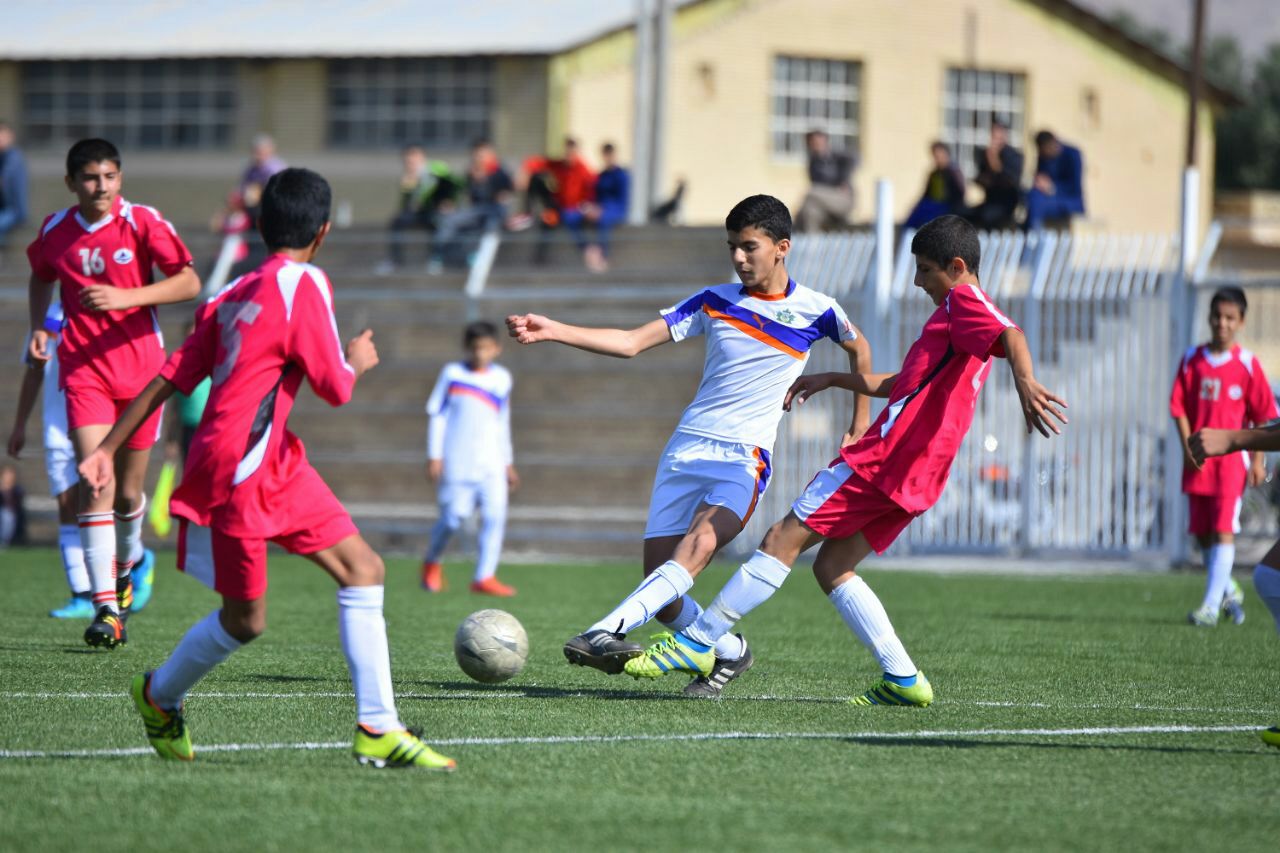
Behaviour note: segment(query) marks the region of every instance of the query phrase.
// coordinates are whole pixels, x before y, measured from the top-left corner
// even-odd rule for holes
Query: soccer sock
[[[790,568],[769,554],[758,550],[735,573],[697,621],[683,632],[686,637],[706,645],[717,645],[719,640],[730,632],[734,624],[753,609],[766,601],[779,588],[789,575]]]
[[[1223,598],[1230,584],[1232,567],[1234,563],[1235,549],[1234,543],[1213,544],[1206,549],[1205,558],[1207,573],[1205,594],[1201,607],[1216,611],[1221,607]]]
[[[180,706],[189,690],[214,668],[244,644],[226,632],[220,621],[220,610],[214,610],[191,627],[165,662],[153,672],[150,683],[151,700],[161,708],[176,708]]]
[[[676,618],[670,621],[662,621],[663,625],[674,633],[679,633],[693,623],[702,614],[703,609],[691,596],[686,594],[679,599],[682,608]]]
[[[146,499],[144,494],[139,504],[132,512],[126,514],[114,513],[117,579],[124,579],[130,575],[135,561],[134,554],[141,551],[141,537],[146,505]]]
[[[77,596],[90,596],[91,585],[85,562],[84,551],[78,526],[70,524],[64,524],[59,526],[59,545],[67,582],[72,593]]]
[[[714,648],[716,656],[719,660],[732,661],[738,660],[745,654],[746,648],[745,640],[734,634],[726,633],[716,641]]]
[[[479,582],[495,575],[501,554],[505,525],[505,512],[493,514],[483,513],[478,538],[478,551],[476,568],[473,580]]]
[[[686,569],[674,561],[667,561],[644,579],[641,583],[618,607],[592,626],[589,630],[601,630],[624,634],[652,619],[657,612],[686,593],[693,585],[693,578]]]
[[[829,594],[830,599],[850,629],[873,654],[885,674],[899,679],[913,680],[917,672],[916,667],[896,633],[880,600],[861,578],[856,576],[851,580],[843,583]]]
[[[352,680],[357,706],[357,723],[382,733],[403,728],[396,712],[392,685],[389,652],[383,608],[384,585],[339,588],[337,595],[340,636]]]
[[[78,514],[78,522],[81,545],[95,608],[106,606],[113,612],[118,612],[116,597],[114,556],[115,548],[115,532],[112,512]]]

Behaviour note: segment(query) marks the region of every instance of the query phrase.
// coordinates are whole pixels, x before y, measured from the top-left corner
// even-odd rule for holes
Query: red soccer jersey
[[[197,310],[195,331],[165,364],[160,374],[186,395],[206,376],[213,377],[206,408],[189,450],[182,482],[171,498],[172,514],[231,536],[266,539],[291,530],[285,510],[272,500],[298,472],[309,466],[302,442],[287,429],[287,420],[304,375],[316,394],[335,407],[349,401],[357,377],[345,358],[333,311],[331,286],[321,269],[273,254],[262,266],[229,285]]]
[[[170,277],[192,263],[192,256],[171,225],[153,208],[128,202],[118,196],[109,215],[90,225],[74,206],[48,216],[27,252],[32,271],[41,281],[57,281],[67,320],[59,346],[60,384],[63,388],[81,371],[92,371],[117,400],[135,396],[163,364],[165,353],[154,306],[107,312],[90,311],[81,305],[80,292],[88,286],[104,284],[122,288],[137,288],[153,283],[153,265]]]
[[[1251,352],[1235,344],[1228,352],[1213,354],[1207,346],[1192,347],[1183,357],[1171,392],[1170,410],[1172,417],[1188,417],[1192,432],[1205,428],[1238,429],[1272,420],[1278,416],[1275,401],[1261,365]],[[1208,459],[1200,471],[1184,466],[1182,482],[1183,491],[1189,494],[1235,497],[1242,495],[1247,481],[1248,455],[1241,453]]]
[[[991,356],[1006,356],[999,336],[1014,325],[976,285],[964,284],[954,288],[925,324],[921,335],[908,351],[886,407],[862,439],[841,451],[841,456],[852,469],[907,511],[919,513],[933,506],[947,482],[949,470],[973,418],[977,396],[991,368]]]

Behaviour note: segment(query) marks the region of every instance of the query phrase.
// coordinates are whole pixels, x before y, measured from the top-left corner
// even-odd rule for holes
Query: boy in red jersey
[[[287,420],[304,377],[318,396],[336,407],[350,400],[356,380],[379,361],[368,329],[343,348],[333,312],[331,285],[322,271],[311,263],[328,233],[331,192],[327,181],[312,171],[290,168],[273,175],[262,194],[259,227],[271,255],[258,269],[228,285],[197,311],[195,331],[127,409],[96,451],[80,467],[82,477],[96,491],[111,482],[111,454],[177,390],[187,395],[208,375],[211,387],[204,415],[191,443],[181,484],[170,499],[171,514],[180,519],[178,565],[222,594],[222,606],[192,627],[162,666],[134,678],[131,691],[152,745],[162,757],[192,760],[194,755],[182,715],[183,700],[190,689],[215,666],[265,630],[268,540],[309,558],[337,580],[340,635],[355,690],[359,717],[354,752],[361,763],[452,770],[455,762],[437,754],[400,723],[395,707],[383,610],[384,563],[359,534],[347,512],[307,460],[301,441],[287,429]]]
[[[1171,393],[1170,412],[1176,423],[1184,449],[1183,492],[1187,494],[1189,507],[1189,530],[1203,550],[1207,576],[1205,594],[1200,606],[1187,616],[1191,624],[1201,627],[1215,627],[1224,608],[1236,625],[1244,622],[1243,593],[1231,576],[1235,556],[1234,535],[1239,529],[1239,512],[1246,483],[1252,487],[1265,481],[1265,455],[1238,453],[1197,463],[1187,443],[1191,434],[1204,428],[1237,429],[1258,425],[1277,417],[1275,401],[1261,366],[1254,355],[1234,342],[1244,322],[1248,304],[1243,290],[1227,286],[1217,291],[1211,299],[1208,319],[1211,335],[1208,343],[1189,349],[1182,359]]]
[[[51,334],[43,327],[54,284],[58,282],[66,319],[58,347],[60,366],[59,386],[65,390],[69,434],[79,461],[98,445],[124,408],[163,364],[165,353],[154,306],[192,300],[201,289],[189,252],[173,228],[155,209],[128,202],[119,195],[122,181],[121,157],[113,144],[101,139],[85,139],[72,146],[66,158],[66,186],[77,198],[77,205],[48,216],[27,251],[32,271],[29,282],[30,359],[47,362],[51,355]],[[162,414],[158,410],[114,456],[116,482],[94,494],[80,487],[77,518],[96,613],[84,636],[88,645],[112,648],[127,641],[124,620],[132,604],[131,568],[142,555],[141,534],[145,505],[143,485],[151,448],[158,437]],[[153,283],[153,266],[168,277]]]
[[[977,279],[981,250],[976,230],[961,218],[949,214],[927,223],[914,237],[911,248],[916,260],[915,282],[938,307],[907,354],[898,374],[827,373],[798,377],[786,395],[784,409],[832,386],[890,400],[864,437],[842,449],[836,461],[815,476],[785,518],[770,528],[759,549],[735,574],[699,618],[681,632],[664,638],[624,666],[633,677],[657,677],[676,670],[706,676],[714,661],[713,645],[742,617],[769,598],[788,576],[792,564],[805,549],[822,542],[813,570],[819,584],[851,630],[875,655],[885,676],[854,703],[928,706],[933,698],[932,687],[907,654],[877,596],[854,571],[871,550],[883,553],[908,524],[937,501],[973,416],[978,394],[991,369],[994,357],[1008,358],[1027,427],[1047,436],[1060,431],[1049,416],[1066,423],[1064,402],[1037,382],[1025,336],[984,294]]]

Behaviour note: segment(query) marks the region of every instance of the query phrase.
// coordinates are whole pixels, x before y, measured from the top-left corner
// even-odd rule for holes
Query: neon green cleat
[[[358,724],[353,753],[359,763],[381,769],[386,767],[401,768],[414,767],[440,771],[454,771],[457,766],[456,761],[437,753],[421,740],[421,733],[413,728],[378,733]]]
[[[194,751],[184,721],[181,708],[167,710],[161,708],[151,700],[149,688],[152,672],[147,672],[134,677],[130,691],[135,704],[142,717],[147,736],[152,746],[162,758],[189,761],[194,761]]]
[[[1274,726],[1265,730],[1259,731],[1259,735],[1263,742],[1273,747],[1280,748],[1280,726]]]
[[[931,684],[922,672],[916,672],[916,684],[909,687],[902,686],[883,678],[862,695],[851,700],[851,704],[863,706],[876,705],[890,705],[924,707],[931,704],[934,697]]]
[[[626,661],[623,671],[635,678],[659,678],[671,672],[680,671],[696,676],[709,676],[715,664],[714,648],[695,643],[683,635],[674,635],[669,632],[662,632],[651,637],[656,641],[645,650],[643,654]]]
[[[1213,608],[1203,606],[1188,614],[1188,621],[1192,626],[1199,627],[1216,627],[1219,619],[1219,611]]]

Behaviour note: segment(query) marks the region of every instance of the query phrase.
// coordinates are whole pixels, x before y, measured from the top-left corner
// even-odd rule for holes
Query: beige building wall
[[[686,219],[697,224],[719,222],[732,204],[749,193],[769,192],[795,205],[807,185],[803,160],[774,156],[769,135],[773,57],[785,55],[853,61],[862,63],[861,166],[856,176],[857,220],[870,218],[876,178],[886,178],[894,184],[896,216],[904,217],[916,200],[930,165],[927,148],[942,128],[942,91],[948,67],[973,67],[1025,74],[1027,135],[1045,126],[1084,151],[1089,228],[1172,231],[1178,222],[1186,108],[1181,86],[1029,0],[977,0],[963,4],[945,0],[859,0],[709,0],[678,13],[675,29],[665,170],[659,185],[670,186],[678,175],[689,178]],[[631,47],[617,33],[557,61],[567,76],[562,82],[564,129],[591,143],[608,138],[629,140],[632,108]],[[1212,187],[1213,137],[1210,109],[1203,109],[1200,157],[1206,187]],[[1035,158],[1030,138],[1018,142],[1027,154],[1028,182]],[[1211,191],[1204,192],[1203,223],[1211,212]]]

